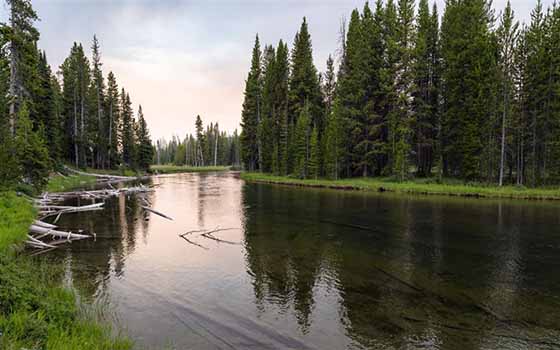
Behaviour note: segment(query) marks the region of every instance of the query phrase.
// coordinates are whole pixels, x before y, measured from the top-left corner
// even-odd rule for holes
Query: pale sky
[[[81,42],[89,50],[94,33],[100,41],[105,75],[111,70],[115,73],[120,87],[124,86],[131,96],[136,111],[141,103],[154,140],[161,137],[182,136],[193,131],[195,116],[200,113],[204,123],[219,122],[221,128],[231,131],[239,127],[244,84],[249,66],[255,33],[259,33],[262,43],[276,44],[281,38],[291,46],[303,16],[307,17],[313,43],[315,64],[323,72],[328,55],[335,52],[338,46],[338,31],[341,18],[349,18],[353,7],[363,8],[364,1],[360,0],[259,0],[32,0],[41,21],[36,24],[41,33],[40,47],[46,51],[49,62],[55,72],[68,54],[74,41]],[[527,20],[536,1],[511,0],[518,19]],[[496,14],[503,8],[506,0],[494,0]],[[5,21],[7,6],[0,4],[0,20]],[[443,10],[444,0],[437,0],[439,11]],[[553,0],[543,0],[544,6],[551,4]]]

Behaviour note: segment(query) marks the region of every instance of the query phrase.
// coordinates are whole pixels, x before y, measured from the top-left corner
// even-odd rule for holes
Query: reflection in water
[[[559,224],[560,210],[552,203],[484,201],[434,197],[413,197],[315,190],[244,183],[233,174],[185,174],[155,177],[152,182],[159,185],[149,198],[155,208],[175,218],[173,222],[144,213],[135,195],[107,200],[105,211],[73,214],[63,217],[60,223],[65,228],[81,227],[97,233],[97,240],[76,242],[50,256],[65,263],[68,279],[84,299],[93,300],[108,297],[119,317],[142,346],[156,348],[171,345],[179,349],[284,349],[288,348],[337,349],[429,348],[450,349],[560,349],[560,234],[552,228]],[[189,230],[217,227],[238,229],[220,233],[224,239],[242,243],[238,245],[222,244],[192,235],[191,239],[209,249],[188,244],[176,235]]]

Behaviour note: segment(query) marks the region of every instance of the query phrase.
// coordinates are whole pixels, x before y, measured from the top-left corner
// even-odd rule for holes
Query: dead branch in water
[[[197,243],[192,241],[185,237],[181,235],[179,236],[189,243],[193,245],[197,246],[206,250],[208,250],[208,248],[201,245]]]
[[[201,236],[218,242],[220,243],[224,243],[234,245],[238,245],[241,243],[229,241],[220,239],[208,233],[203,233],[205,234],[201,234]]]
[[[72,232],[66,232],[58,230],[50,229],[43,227],[35,225],[30,225],[29,231],[34,234],[42,235],[42,237],[50,236],[58,238],[65,238],[68,240],[74,240],[91,238],[92,236],[88,235],[71,233]]]
[[[219,242],[220,243],[224,243],[234,245],[238,245],[241,243],[221,239],[212,235],[218,232],[231,230],[235,230],[237,228],[219,228],[219,226],[214,229],[209,230],[207,229],[192,230],[178,235],[184,239],[188,242],[195,245],[200,246],[198,243],[188,240],[185,236],[196,233],[201,233],[197,236],[202,237]]]
[[[169,220],[173,221],[174,219],[162,213],[150,208],[146,206],[141,206],[144,210],[148,211],[165,218]]]

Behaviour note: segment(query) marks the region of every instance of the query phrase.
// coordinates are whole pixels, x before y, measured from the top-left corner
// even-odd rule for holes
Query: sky
[[[140,103],[154,139],[176,135],[181,136],[193,132],[196,115],[200,115],[205,123],[218,122],[221,129],[231,132],[236,128],[240,130],[241,109],[245,79],[249,68],[254,38],[258,32],[262,44],[276,44],[280,38],[291,45],[304,15],[308,21],[313,44],[315,64],[320,71],[324,70],[327,57],[337,51],[339,29],[342,18],[349,18],[353,8],[363,8],[364,0],[145,0],[31,0],[41,20],[36,24],[42,36],[39,46],[46,51],[49,62],[55,72],[69,52],[73,42],[80,42],[88,49],[91,45],[92,38],[95,33],[100,41],[104,73],[113,71],[119,84],[129,92],[136,111]],[[527,21],[536,1],[510,0],[519,20]],[[497,14],[505,6],[506,0],[493,0]],[[0,5],[0,20],[5,20],[7,11],[6,5]],[[444,0],[436,0],[439,10],[443,9]],[[543,0],[543,5],[551,5],[553,0]]]

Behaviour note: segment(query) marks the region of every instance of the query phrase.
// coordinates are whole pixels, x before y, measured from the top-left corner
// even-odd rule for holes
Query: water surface
[[[245,183],[234,173],[183,174],[154,177],[150,181],[160,186],[147,196],[155,209],[173,217],[173,221],[143,212],[137,196],[123,196],[108,200],[104,211],[66,215],[58,222],[64,228],[84,228],[98,235],[95,241],[74,242],[49,256],[64,263],[69,281],[86,300],[107,300],[140,349],[560,349],[560,205],[551,202],[503,201],[348,192]],[[216,233],[216,237],[231,243],[218,242],[193,234],[188,236],[192,244],[177,235],[191,230],[217,227],[234,229]]]

